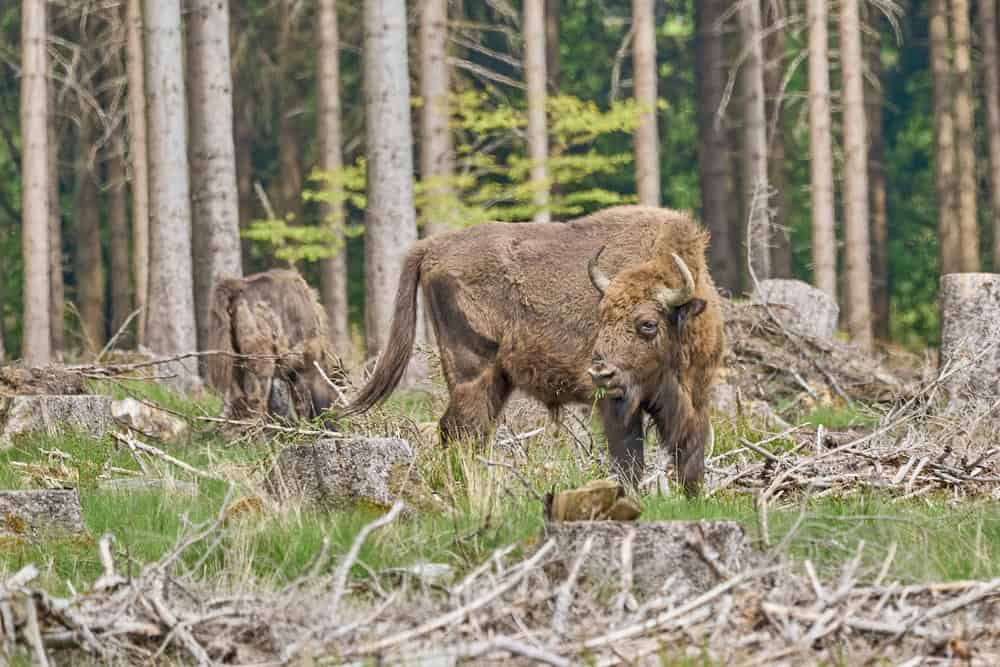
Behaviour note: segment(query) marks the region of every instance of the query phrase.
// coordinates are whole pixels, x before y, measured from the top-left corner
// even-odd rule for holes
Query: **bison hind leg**
[[[466,438],[485,439],[504,406],[512,390],[511,382],[498,368],[490,367],[473,380],[454,384],[450,392],[449,404],[439,423],[439,428],[442,441],[446,442],[459,440]]]

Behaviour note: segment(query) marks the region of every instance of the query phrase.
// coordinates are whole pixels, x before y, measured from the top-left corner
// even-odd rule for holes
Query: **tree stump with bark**
[[[74,489],[50,489],[48,490],[0,491],[0,538],[33,539],[45,534],[55,533],[64,534],[81,534],[86,532],[78,491]]]
[[[765,303],[786,328],[793,332],[810,337],[829,340],[833,338],[836,331],[839,308],[835,300],[823,291],[813,287],[803,281],[787,279],[770,279],[761,281],[752,296],[752,302]]]
[[[965,405],[971,402],[994,401],[1000,396],[1000,310],[1000,274],[978,273],[954,273],[942,276],[940,294],[941,336],[939,375],[949,395],[951,405]]]
[[[36,433],[54,434],[67,429],[79,430],[94,438],[102,437],[114,427],[111,412],[112,399],[108,396],[92,395],[20,395],[6,398],[0,396],[0,450],[12,445],[18,437]]]

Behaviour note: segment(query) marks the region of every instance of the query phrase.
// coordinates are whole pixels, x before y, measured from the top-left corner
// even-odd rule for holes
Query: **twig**
[[[334,585],[329,604],[329,617],[336,619],[341,599],[344,593],[349,572],[357,558],[361,548],[369,535],[374,531],[394,521],[404,507],[404,502],[396,501],[389,512],[363,527],[356,537],[350,549],[338,566],[334,576]]]
[[[39,626],[36,605],[32,595],[27,600],[26,609],[27,621],[25,629],[28,638],[40,667],[49,667],[49,662],[41,635]]]
[[[553,631],[563,636],[566,632],[566,617],[572,604],[574,588],[582,565],[592,549],[594,541],[594,535],[588,535],[580,551],[572,563],[566,579],[558,588],[555,607],[551,625]]]
[[[143,310],[140,308],[135,310],[129,315],[116,332],[102,349],[95,359],[95,363],[100,363],[103,359],[107,352],[111,350],[117,342],[120,337],[124,334],[132,320]]]
[[[228,482],[229,480],[221,477],[198,469],[168,454],[162,450],[154,446],[144,443],[133,436],[129,433],[124,435],[120,433],[113,433],[114,438],[127,445],[156,456],[167,462],[180,468],[196,476],[217,481]]]

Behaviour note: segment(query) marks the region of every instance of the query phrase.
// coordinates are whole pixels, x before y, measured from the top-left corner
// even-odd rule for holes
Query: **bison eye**
[[[658,329],[658,323],[654,320],[645,320],[638,323],[638,332],[643,336],[649,338],[655,337]]]

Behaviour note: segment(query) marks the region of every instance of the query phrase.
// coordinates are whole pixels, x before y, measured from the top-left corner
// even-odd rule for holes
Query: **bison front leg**
[[[608,445],[611,462],[614,471],[620,475],[623,483],[632,487],[638,487],[644,473],[644,436],[641,410],[629,410],[626,401],[606,398],[600,401],[599,408]]]

